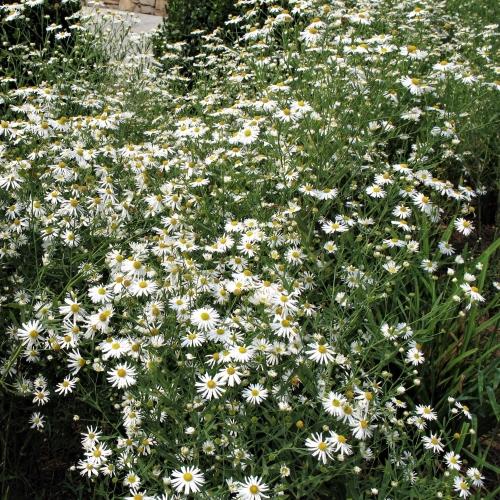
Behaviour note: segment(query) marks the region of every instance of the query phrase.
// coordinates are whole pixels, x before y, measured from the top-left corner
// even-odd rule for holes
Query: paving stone
[[[162,16],[137,13],[133,13],[134,17],[138,18],[139,22],[133,26],[131,31],[137,33],[144,33],[152,31],[158,27],[161,23],[163,19]],[[113,9],[109,9],[98,7],[87,7],[84,9],[97,9],[106,13],[110,14],[127,15],[127,12],[121,12],[117,10]]]

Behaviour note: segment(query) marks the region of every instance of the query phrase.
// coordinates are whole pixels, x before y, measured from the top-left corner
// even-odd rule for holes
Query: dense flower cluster
[[[96,408],[109,406],[105,417],[82,429],[82,456],[74,469],[96,481],[117,480],[126,498],[170,498],[192,494],[259,500],[288,494],[304,499],[318,484],[349,476],[360,492],[404,498],[415,488],[466,497],[484,485],[482,471],[463,459],[471,413],[458,396],[437,409],[418,387],[430,353],[426,346],[451,322],[486,300],[481,263],[468,253],[466,240],[475,235],[475,200],[486,191],[460,166],[460,175],[447,179],[448,165],[464,163],[460,137],[468,116],[456,101],[460,95],[478,96],[498,90],[486,44],[497,26],[461,30],[438,2],[427,1],[240,0],[241,15],[228,20],[244,33],[231,48],[222,45],[216,36],[206,36],[205,49],[193,66],[206,74],[190,87],[175,66],[167,75],[134,71],[134,62],[121,68],[121,77],[143,88],[150,102],[142,109],[119,85],[97,92],[85,83],[27,86],[3,93],[11,117],[0,122],[0,259],[9,275],[4,278],[0,313],[23,312],[10,324],[1,358],[3,378],[34,403],[31,427],[44,431],[44,406],[56,398],[98,398]],[[470,54],[468,43],[480,36],[486,45]],[[384,467],[392,471],[391,481],[381,483]],[[176,63],[176,47],[162,57]]]

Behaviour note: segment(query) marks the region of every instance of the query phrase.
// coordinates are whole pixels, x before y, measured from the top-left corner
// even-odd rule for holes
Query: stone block
[[[134,1],[132,0],[120,0],[118,8],[122,10],[129,11],[134,11],[136,6]]]
[[[155,10],[154,6],[151,6],[141,5],[139,12],[145,14],[154,15],[155,11]]]
[[[164,16],[166,15],[165,0],[156,0],[156,5],[155,14],[160,16]]]
[[[118,8],[118,9],[131,12],[162,16],[166,15],[166,0],[102,0],[106,3],[110,3]]]

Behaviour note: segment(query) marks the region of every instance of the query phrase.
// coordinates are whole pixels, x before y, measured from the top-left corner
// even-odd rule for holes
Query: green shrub
[[[183,52],[185,59],[185,68],[188,69],[193,57],[199,53],[204,40],[201,35],[213,32],[217,28],[223,27],[230,15],[235,15],[237,11],[234,0],[169,0],[168,5],[168,11],[165,19],[153,40],[153,48],[155,56],[161,59],[169,44],[183,42]]]

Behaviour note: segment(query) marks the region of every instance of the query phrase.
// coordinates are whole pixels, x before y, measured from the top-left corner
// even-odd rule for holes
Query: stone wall
[[[145,14],[164,16],[166,12],[165,3],[166,5],[166,0],[100,0],[106,7],[115,8],[126,11]]]

